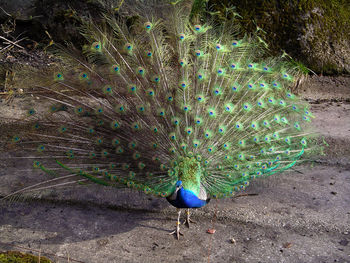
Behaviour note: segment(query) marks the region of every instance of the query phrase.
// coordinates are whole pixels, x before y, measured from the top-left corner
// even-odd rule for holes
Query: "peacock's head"
[[[178,180],[175,185],[175,187],[171,195],[167,197],[168,201],[170,202],[176,199],[178,192],[183,188],[182,183],[182,181],[180,180]]]
[[[176,183],[175,188],[176,186],[176,191],[177,191],[182,188],[182,181],[180,180],[179,179]]]

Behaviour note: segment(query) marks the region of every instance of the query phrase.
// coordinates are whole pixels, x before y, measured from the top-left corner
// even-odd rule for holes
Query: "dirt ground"
[[[15,250],[45,255],[55,262],[83,262],[88,263],[111,262],[233,262],[241,263],[260,262],[308,262],[313,263],[350,262],[350,89],[350,78],[313,77],[307,84],[308,89],[301,94],[312,103],[312,110],[315,116],[314,124],[330,146],[325,150],[326,156],[321,157],[313,166],[304,165],[281,175],[254,181],[245,193],[250,194],[219,201],[213,200],[204,208],[193,211],[193,219],[198,222],[189,228],[182,226],[183,237],[179,241],[167,234],[175,228],[176,210],[164,199],[158,199],[126,190],[118,190],[95,186],[53,190],[42,199],[0,206],[0,251]],[[0,195],[4,195],[35,179],[39,175],[30,171],[30,162],[0,162]],[[0,104],[0,115],[19,110],[11,106]],[[216,229],[213,235],[206,233],[208,229]],[[0,157],[7,157],[5,152]]]

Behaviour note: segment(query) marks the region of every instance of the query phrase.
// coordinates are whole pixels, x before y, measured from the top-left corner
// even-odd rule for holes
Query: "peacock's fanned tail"
[[[182,9],[165,21],[141,17],[139,23],[131,28],[113,18],[107,18],[103,27],[88,23],[82,33],[91,44],[79,53],[65,49],[66,57],[60,70],[48,77],[44,75],[28,93],[40,99],[36,108],[31,108],[20,122],[30,126],[25,133],[20,133],[12,138],[12,143],[19,146],[26,152],[34,151],[33,166],[53,176],[55,182],[61,178],[73,178],[77,181],[89,181],[103,185],[126,186],[159,196],[168,196],[173,192],[180,173],[179,166],[185,157],[199,161],[202,171],[201,183],[210,196],[219,198],[229,196],[245,187],[252,179],[284,171],[299,162],[302,155],[313,147],[307,144],[311,133],[307,128],[312,116],[306,104],[290,92],[299,72],[281,58],[267,57],[264,46],[254,37],[235,38],[234,19],[219,26],[215,23],[201,24],[191,24]]]

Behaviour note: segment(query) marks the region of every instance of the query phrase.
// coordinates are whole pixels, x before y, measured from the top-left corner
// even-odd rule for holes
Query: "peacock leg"
[[[191,209],[187,208],[186,213],[186,218],[184,222],[182,223],[185,224],[188,228],[190,227],[190,223],[197,223],[191,219],[190,218],[190,210]]]
[[[183,235],[180,231],[180,220],[181,210],[178,208],[177,207],[178,216],[176,229],[170,233],[168,234],[172,235],[172,234],[176,235],[176,236],[179,241],[179,236],[182,235],[183,237]]]

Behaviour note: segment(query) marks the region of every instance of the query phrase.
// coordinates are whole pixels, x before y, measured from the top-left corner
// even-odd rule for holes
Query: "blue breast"
[[[201,207],[205,205],[209,202],[210,199],[204,200],[199,199],[192,191],[181,188],[177,193],[176,199],[174,200],[167,199],[172,205],[178,208],[197,208]]]

